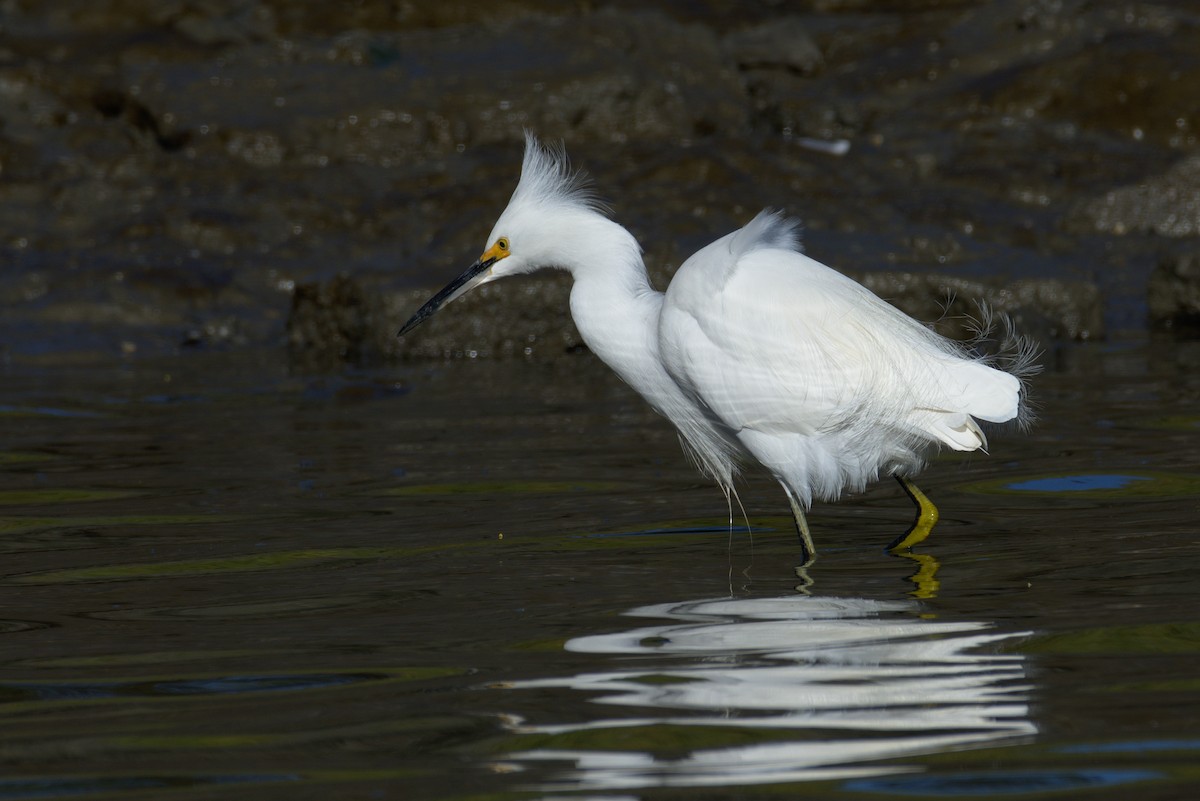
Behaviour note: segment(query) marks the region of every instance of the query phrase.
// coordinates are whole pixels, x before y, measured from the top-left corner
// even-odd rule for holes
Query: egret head
[[[581,222],[589,218],[602,217],[600,209],[581,174],[572,172],[563,149],[542,146],[531,133],[527,132],[521,177],[508,205],[497,221],[482,253],[472,265],[424,304],[400,330],[399,335],[403,335],[431,316],[441,307],[483,284],[505,277],[527,273],[546,267],[567,266],[564,260]]]

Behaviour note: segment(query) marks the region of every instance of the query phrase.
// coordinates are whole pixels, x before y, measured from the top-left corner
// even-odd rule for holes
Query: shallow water
[[[456,362],[314,377],[290,375],[273,354],[194,353],[181,358],[113,363],[82,358],[8,365],[3,376],[0,514],[5,569],[0,580],[0,798],[647,798],[1190,797],[1200,792],[1199,614],[1197,345],[1138,342],[1064,348],[1036,384],[1043,420],[1028,436],[994,436],[991,456],[938,459],[921,482],[942,509],[943,522],[917,554],[893,557],[881,549],[909,523],[911,506],[890,481],[810,516],[821,557],[801,575],[784,497],[761,475],[746,482],[732,531],[722,495],[691,472],[669,428],[588,354],[560,364]]]

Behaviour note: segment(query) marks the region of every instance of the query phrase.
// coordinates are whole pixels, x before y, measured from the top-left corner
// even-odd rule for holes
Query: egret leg
[[[801,567],[807,567],[815,561],[816,555],[815,549],[804,511],[790,488],[781,482],[790,503],[800,541],[803,561]]]
[[[906,550],[926,539],[939,519],[939,514],[937,508],[923,492],[911,481],[903,476],[897,475],[895,477],[905,492],[916,505],[917,509],[916,517],[913,524],[908,530],[889,545],[888,549],[893,551]]]

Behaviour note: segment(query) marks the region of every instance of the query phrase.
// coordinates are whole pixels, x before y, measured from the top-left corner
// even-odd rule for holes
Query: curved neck
[[[652,287],[636,239],[618,224],[603,220],[609,228],[579,251],[587,255],[563,266],[572,272],[574,280],[570,298],[571,313],[583,340],[594,353],[661,412],[667,396],[677,392],[677,388],[666,372],[659,357],[658,324],[664,296]]]
[[[582,337],[589,348],[657,411],[676,425],[688,450],[702,468],[726,488],[732,486],[735,454],[740,452],[737,440],[715,428],[710,415],[668,374],[660,352],[659,326],[665,295],[651,287],[640,250],[632,236],[619,225],[603,219],[611,227],[604,236],[593,236],[592,246],[575,251],[586,255],[586,260],[564,260],[562,265],[572,272],[574,280],[570,298],[570,310]],[[602,233],[602,227],[594,224],[593,233]]]

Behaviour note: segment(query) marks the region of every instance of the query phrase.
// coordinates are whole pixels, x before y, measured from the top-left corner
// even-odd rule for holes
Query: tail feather
[[[953,449],[963,451],[986,449],[987,439],[979,422],[997,424],[1011,423],[1026,428],[1033,420],[1027,390],[1028,378],[1042,369],[1037,363],[1038,349],[1032,341],[1017,334],[1010,318],[996,313],[981,302],[978,317],[970,321],[976,335],[963,351],[948,353],[930,377],[930,383],[939,390],[926,402],[930,405],[916,411],[912,422],[928,436]]]
[[[981,362],[1013,377],[1018,383],[1018,395],[1016,413],[1002,420],[996,420],[984,415],[975,415],[990,422],[1006,422],[1012,419],[1021,430],[1027,430],[1036,420],[1034,404],[1029,393],[1029,379],[1042,371],[1043,367],[1038,362],[1042,350],[1034,340],[1017,332],[1012,317],[998,312],[982,301],[977,301],[977,317],[967,321],[974,335],[968,347],[980,356]]]
[[[970,361],[957,363],[952,369],[959,394],[961,404],[955,407],[979,419],[995,423],[1004,423],[1019,417],[1022,386],[1020,379],[1013,375],[983,363]]]
[[[964,451],[987,450],[987,437],[973,418],[965,415],[940,415],[934,424],[928,429],[943,443],[955,450]]]

